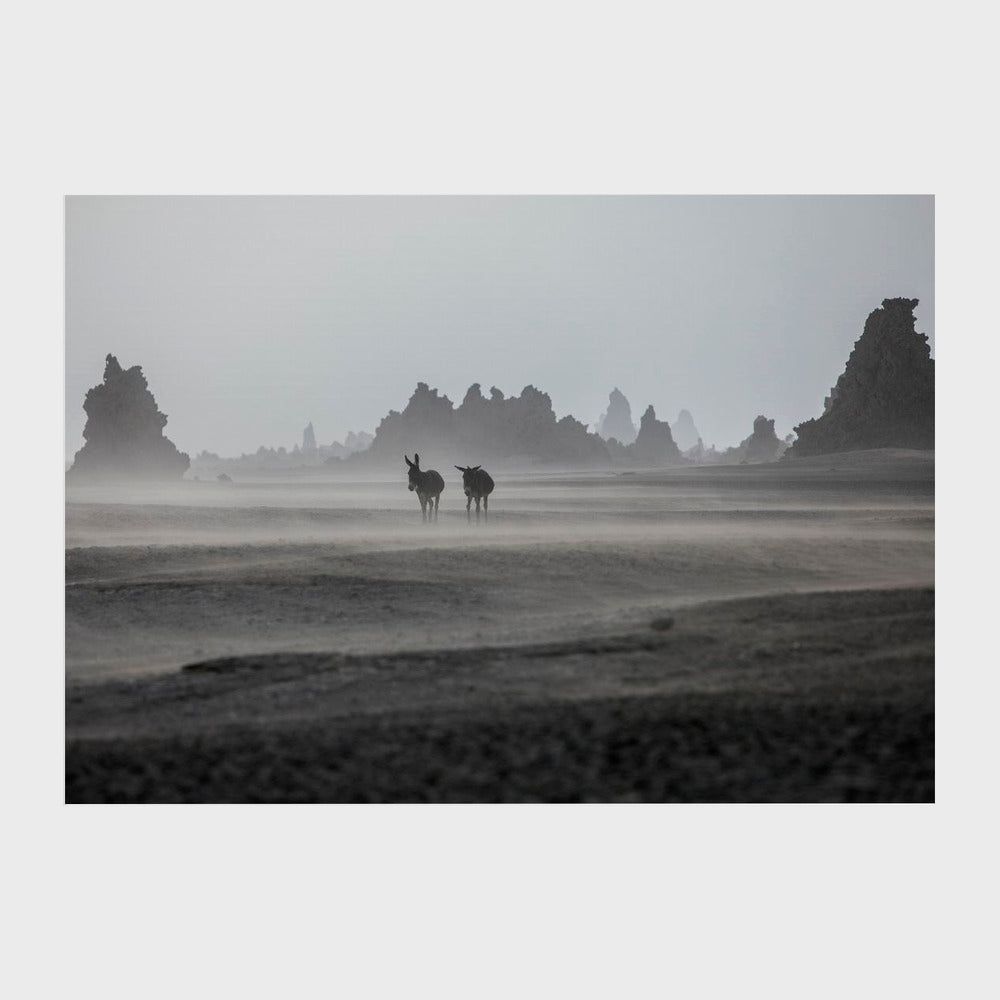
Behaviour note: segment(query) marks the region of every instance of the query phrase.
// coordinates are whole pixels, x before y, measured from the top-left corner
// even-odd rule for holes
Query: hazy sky
[[[226,456],[300,442],[305,424],[312,420],[320,445],[343,439],[348,430],[373,430],[389,409],[402,410],[418,381],[425,381],[459,404],[471,382],[515,396],[528,383],[550,393],[558,417],[569,413],[593,427],[615,385],[629,398],[635,421],[649,403],[672,424],[681,408],[690,409],[706,444],[731,446],[749,434],[757,414],[773,417],[780,437],[806,418],[817,416],[871,310],[888,297],[918,297],[917,328],[934,342],[934,198],[893,196],[791,197],[716,196],[518,197],[71,197],[66,210],[66,451],[69,458],[82,444],[84,392],[100,381],[109,351],[126,367],[140,363],[167,422],[166,435],[192,456],[204,448]]]

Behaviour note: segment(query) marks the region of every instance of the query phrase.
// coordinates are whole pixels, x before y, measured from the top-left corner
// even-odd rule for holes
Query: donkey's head
[[[409,479],[408,488],[410,491],[414,491],[419,483],[421,472],[419,468],[419,456],[416,452],[412,463],[408,457],[404,455],[404,459],[408,467],[408,475]]]
[[[474,467],[461,467],[456,465],[455,468],[463,473],[463,488],[466,496],[469,496],[473,488],[475,480],[475,473],[482,467],[478,465]]]

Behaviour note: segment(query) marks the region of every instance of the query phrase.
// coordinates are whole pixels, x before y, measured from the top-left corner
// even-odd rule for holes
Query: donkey
[[[467,520],[471,522],[471,502],[475,499],[477,522],[480,515],[480,500],[483,505],[484,517],[488,517],[488,497],[494,489],[494,482],[490,475],[478,465],[474,467],[460,467],[456,465],[455,468],[463,473],[463,487],[467,500]]]
[[[440,496],[445,484],[442,476],[434,470],[421,471],[419,467],[419,455],[415,453],[413,463],[404,455],[405,460],[409,470],[409,479],[408,490],[416,492],[420,503],[424,522],[437,519]]]

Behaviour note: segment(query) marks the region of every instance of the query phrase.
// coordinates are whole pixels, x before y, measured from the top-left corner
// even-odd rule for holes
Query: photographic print
[[[65,574],[66,801],[70,803],[507,803],[934,802],[934,596],[935,434],[933,197],[888,195],[520,196],[70,197],[66,199]]]

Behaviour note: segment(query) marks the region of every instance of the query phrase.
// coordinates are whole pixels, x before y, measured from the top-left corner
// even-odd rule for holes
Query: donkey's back
[[[444,488],[445,484],[443,477],[435,470],[427,470],[426,474],[425,489],[428,495],[437,498],[439,497]]]

